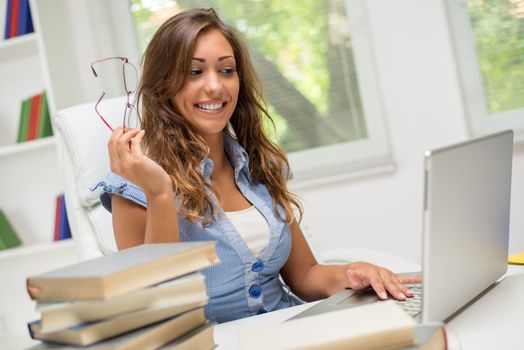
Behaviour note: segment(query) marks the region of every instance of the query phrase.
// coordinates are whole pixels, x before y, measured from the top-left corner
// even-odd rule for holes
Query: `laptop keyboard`
[[[413,297],[408,298],[404,301],[394,300],[394,302],[408,314],[412,317],[417,321],[420,321],[421,311],[422,286],[422,284],[409,284],[405,286],[410,289],[413,293]]]

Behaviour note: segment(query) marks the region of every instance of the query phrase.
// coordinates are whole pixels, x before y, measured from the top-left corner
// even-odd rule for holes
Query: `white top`
[[[270,231],[269,226],[264,216],[253,206],[240,211],[229,212],[225,212],[228,218],[231,222],[255,257],[258,257],[269,241],[270,235]]]

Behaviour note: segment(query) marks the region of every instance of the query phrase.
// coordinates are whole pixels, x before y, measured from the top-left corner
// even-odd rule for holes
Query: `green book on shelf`
[[[50,136],[53,134],[52,129],[49,109],[48,105],[47,96],[46,92],[43,92],[41,100],[41,104],[40,113],[39,123],[37,131],[37,138],[40,138]]]
[[[5,249],[21,245],[21,241],[12,226],[9,222],[3,211],[0,208],[0,249]]]
[[[23,100],[21,107],[20,115],[19,120],[19,125],[17,141],[18,143],[23,142],[27,140],[29,125],[30,114],[31,104],[31,98],[30,98]]]

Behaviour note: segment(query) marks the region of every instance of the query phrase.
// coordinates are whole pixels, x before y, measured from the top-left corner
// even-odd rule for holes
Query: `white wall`
[[[381,91],[396,167],[394,172],[329,183],[318,186],[300,189],[297,193],[303,198],[305,209],[304,224],[314,237],[320,251],[333,248],[348,247],[378,248],[419,262],[421,245],[423,182],[423,154],[425,150],[470,138],[465,116],[443,0],[368,0],[367,3]],[[524,151],[516,149],[514,159],[510,248],[510,252],[524,251],[524,220],[519,213],[524,208]]]

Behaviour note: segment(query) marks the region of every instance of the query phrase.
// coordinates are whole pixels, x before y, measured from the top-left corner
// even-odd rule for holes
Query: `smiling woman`
[[[217,241],[216,247],[221,263],[203,270],[210,301],[205,310],[207,318],[222,322],[296,305],[302,300],[314,300],[328,296],[344,288],[362,289],[371,286],[381,298],[387,298],[387,292],[401,300],[413,295],[402,283],[418,281],[418,277],[400,278],[387,269],[363,262],[340,265],[322,265],[317,263],[303,235],[299,224],[302,214],[301,202],[288,190],[290,167],[284,152],[266,136],[263,126],[266,121],[272,122],[261,92],[261,84],[252,64],[246,45],[237,31],[220,20],[213,9],[192,9],[178,14],[164,22],[153,37],[144,54],[142,77],[137,94],[142,104],[143,129],[115,129],[109,143],[109,153],[112,173],[98,185],[105,192],[100,196],[103,206],[112,212],[115,238],[119,249],[146,243],[186,241]]]

